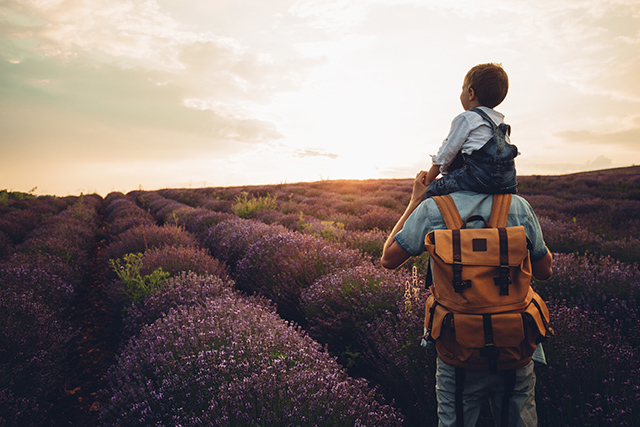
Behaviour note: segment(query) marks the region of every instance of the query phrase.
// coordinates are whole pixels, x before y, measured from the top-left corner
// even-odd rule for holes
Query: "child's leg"
[[[465,166],[443,175],[442,177],[433,181],[429,186],[425,195],[425,199],[433,196],[449,194],[459,191],[465,190],[483,192],[478,190],[479,186],[475,178],[470,174],[469,167],[465,165]]]

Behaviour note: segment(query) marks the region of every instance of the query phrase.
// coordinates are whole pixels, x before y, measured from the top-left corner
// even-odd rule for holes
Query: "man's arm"
[[[404,263],[410,256],[406,251],[399,246],[394,237],[403,227],[406,221],[413,212],[422,202],[427,189],[427,185],[425,185],[425,179],[428,173],[425,171],[420,171],[417,175],[414,181],[411,199],[405,211],[392,230],[384,245],[381,261],[382,266],[388,269],[395,269]]]
[[[549,279],[552,275],[552,270],[553,258],[551,252],[547,250],[547,254],[542,258],[536,261],[532,261],[532,272],[535,279],[541,280],[545,280]]]

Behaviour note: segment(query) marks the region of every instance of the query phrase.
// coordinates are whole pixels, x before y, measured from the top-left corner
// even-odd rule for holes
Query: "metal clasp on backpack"
[[[500,287],[500,295],[509,295],[509,286],[512,282],[510,275],[510,267],[503,265],[498,268],[500,272],[499,276],[494,278],[495,285]]]
[[[462,263],[458,261],[453,261],[452,266],[453,275],[452,279],[452,283],[455,293],[461,293],[465,289],[471,287],[471,280],[462,280]]]

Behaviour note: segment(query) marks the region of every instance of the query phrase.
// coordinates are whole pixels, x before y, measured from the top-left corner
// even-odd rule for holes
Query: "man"
[[[425,237],[431,230],[447,228],[434,200],[430,198],[423,201],[427,188],[425,184],[426,171],[420,171],[415,178],[410,202],[385,243],[381,260],[382,267],[394,269],[402,265],[409,257],[421,255],[425,250]],[[536,279],[545,280],[552,276],[552,255],[546,247],[538,221],[530,205],[523,199],[514,195],[511,202],[507,226],[523,225],[528,238],[532,244],[530,254],[533,275]],[[495,411],[501,411],[502,397],[504,393],[504,383],[500,372],[478,371],[468,371],[464,380],[463,409],[465,426],[473,426],[477,421],[482,404],[487,397],[491,398]],[[520,426],[537,426],[537,417],[534,395],[535,387],[535,374],[533,370],[533,361],[516,371],[516,382],[509,405],[509,424]],[[456,426],[455,394],[456,388],[455,368],[446,364],[438,359],[436,374],[436,390],[438,405],[439,426]],[[462,218],[468,218],[472,215],[479,215],[489,219],[493,199],[493,195],[462,191],[450,194]]]

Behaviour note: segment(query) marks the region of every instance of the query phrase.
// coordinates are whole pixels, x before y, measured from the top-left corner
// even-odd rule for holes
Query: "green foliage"
[[[142,267],[142,253],[130,253],[123,256],[123,259],[109,260],[109,264],[113,271],[117,274],[118,278],[122,284],[122,291],[127,301],[126,305],[129,306],[140,302],[153,293],[161,289],[165,281],[171,274],[163,271],[160,267],[151,273],[143,276],[140,271]]]
[[[277,196],[273,196],[269,195],[256,197],[251,196],[246,192],[242,192],[241,194],[235,197],[235,202],[232,208],[233,213],[242,218],[246,218],[253,213],[264,210],[273,210],[277,208],[277,204],[276,202]]]
[[[340,241],[344,233],[344,223],[333,221],[322,221],[318,224],[311,222],[306,222],[304,216],[303,212],[301,212],[298,220],[299,228],[306,233],[334,242]]]
[[[23,200],[29,198],[35,198],[36,196],[32,194],[37,188],[36,186],[27,193],[15,191],[9,191],[5,189],[0,190],[0,205],[7,206],[13,201],[18,200]]]

